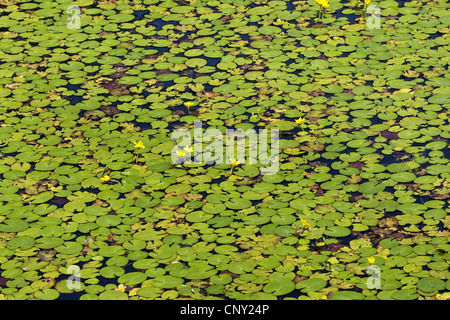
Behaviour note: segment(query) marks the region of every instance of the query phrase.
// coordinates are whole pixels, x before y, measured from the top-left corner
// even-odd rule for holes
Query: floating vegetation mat
[[[0,299],[196,299],[449,299],[450,149],[449,1],[444,0],[422,1],[285,1],[251,0],[31,1],[0,0]],[[270,174],[262,174],[263,164],[233,159],[232,163],[173,163],[173,151],[179,141],[171,139],[175,131],[193,132],[199,123],[203,134],[209,129],[225,134],[229,129],[279,131],[278,169]],[[188,148],[176,151],[179,158],[196,153]]]

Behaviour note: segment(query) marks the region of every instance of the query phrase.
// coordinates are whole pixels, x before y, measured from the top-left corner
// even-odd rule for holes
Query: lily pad
[[[164,276],[159,276],[155,278],[152,282],[153,286],[160,288],[168,289],[171,288],[175,288],[179,285],[183,284],[183,279],[179,278],[169,275],[162,275]]]
[[[303,292],[305,293],[309,292],[316,291],[323,289],[327,284],[327,281],[326,281],[322,279],[317,278],[313,279],[309,279],[303,280],[296,284],[296,289],[300,289],[302,293]]]
[[[337,291],[336,293],[335,291],[330,299],[331,300],[364,300],[364,295],[358,292],[350,291]]]
[[[294,291],[296,285],[292,281],[286,280],[282,280],[284,281],[276,281],[267,283],[262,290],[266,293],[272,294],[276,296],[282,296],[288,294],[293,291]]]
[[[131,273],[126,273],[121,276],[118,278],[118,282],[125,285],[131,285],[129,286],[136,285],[143,282],[147,277],[145,273],[139,272],[129,272]]]
[[[0,225],[0,231],[3,232],[19,232],[27,229],[29,225],[26,221],[19,219],[10,218],[3,221]]]
[[[7,247],[10,249],[15,250],[13,249],[27,250],[33,247],[35,243],[35,238],[28,236],[19,236],[21,237],[14,238],[9,241],[8,242]]]
[[[108,290],[103,292],[97,297],[101,300],[128,300],[128,294],[122,291],[116,290]]]
[[[327,228],[324,232],[325,235],[332,237],[345,237],[351,234],[351,230],[348,229],[348,228],[340,226],[329,226],[331,227],[327,227]]]

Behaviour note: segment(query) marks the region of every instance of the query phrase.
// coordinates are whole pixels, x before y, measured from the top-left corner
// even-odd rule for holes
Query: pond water
[[[249,299],[323,300],[327,299],[432,300],[450,298],[449,245],[450,153],[449,4],[445,1],[371,1],[366,16],[364,1],[331,1],[326,9],[314,1],[223,0],[159,1],[62,1],[32,2],[2,1],[0,7],[0,298],[32,300]],[[273,136],[279,133],[279,148],[270,156],[277,161],[276,173],[264,174],[264,163],[249,163],[250,150],[225,156],[225,163],[186,163],[188,148],[174,164],[178,143],[171,135],[179,130],[192,133],[197,123],[205,130],[269,130]],[[204,155],[208,142],[204,140],[192,155]],[[248,161],[232,163],[241,156]]]

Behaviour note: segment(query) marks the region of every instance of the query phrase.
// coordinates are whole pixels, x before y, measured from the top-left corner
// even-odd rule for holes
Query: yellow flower
[[[368,5],[370,4],[371,0],[364,0],[365,4]]]
[[[370,264],[373,264],[375,261],[375,257],[368,257],[367,259]]]
[[[311,226],[310,225],[309,222],[308,224],[306,220],[302,219],[301,218],[301,222],[303,227],[307,226]]]
[[[184,153],[183,150],[181,150],[177,151],[178,158],[179,157],[181,158],[184,157]]]
[[[193,104],[192,102],[185,102],[184,105],[186,108],[190,108]]]
[[[323,7],[329,7],[329,3],[328,0],[316,0],[317,3]]]
[[[298,124],[303,124],[305,120],[305,119],[301,117],[298,119],[294,121]]]
[[[117,288],[114,289],[120,291],[124,292],[126,288],[126,286],[122,284],[119,284]]]
[[[106,174],[101,178],[99,179],[105,182],[107,182],[111,180],[111,178]]]
[[[194,151],[193,147],[192,146],[188,147],[190,146],[186,146],[184,149],[185,151],[190,153]]]
[[[237,159],[235,157],[229,165],[233,168],[239,165],[240,164],[239,161],[235,160]],[[231,162],[231,159],[230,160]]]
[[[139,148],[144,149],[145,147],[142,142],[143,141],[139,141],[137,142],[133,141],[134,144],[136,148]]]

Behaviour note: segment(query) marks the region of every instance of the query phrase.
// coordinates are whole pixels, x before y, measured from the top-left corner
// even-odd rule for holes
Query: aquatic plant
[[[308,299],[449,300],[449,214],[450,183],[448,45],[449,5],[447,1],[329,1],[265,1],[98,1],[82,0],[67,12],[73,4],[65,1],[5,2],[0,7],[0,299],[112,299],[116,300],[173,299]],[[178,157],[196,159],[230,129],[248,132],[279,132],[276,173],[264,175],[265,163],[238,162],[255,151],[246,144],[242,154],[228,154],[221,163],[212,161],[172,162],[172,149],[179,151]],[[359,19],[359,11],[377,5],[379,28],[369,28],[369,19]],[[179,146],[170,137],[177,130],[185,130],[193,141]],[[258,143],[256,154],[265,153]]]

